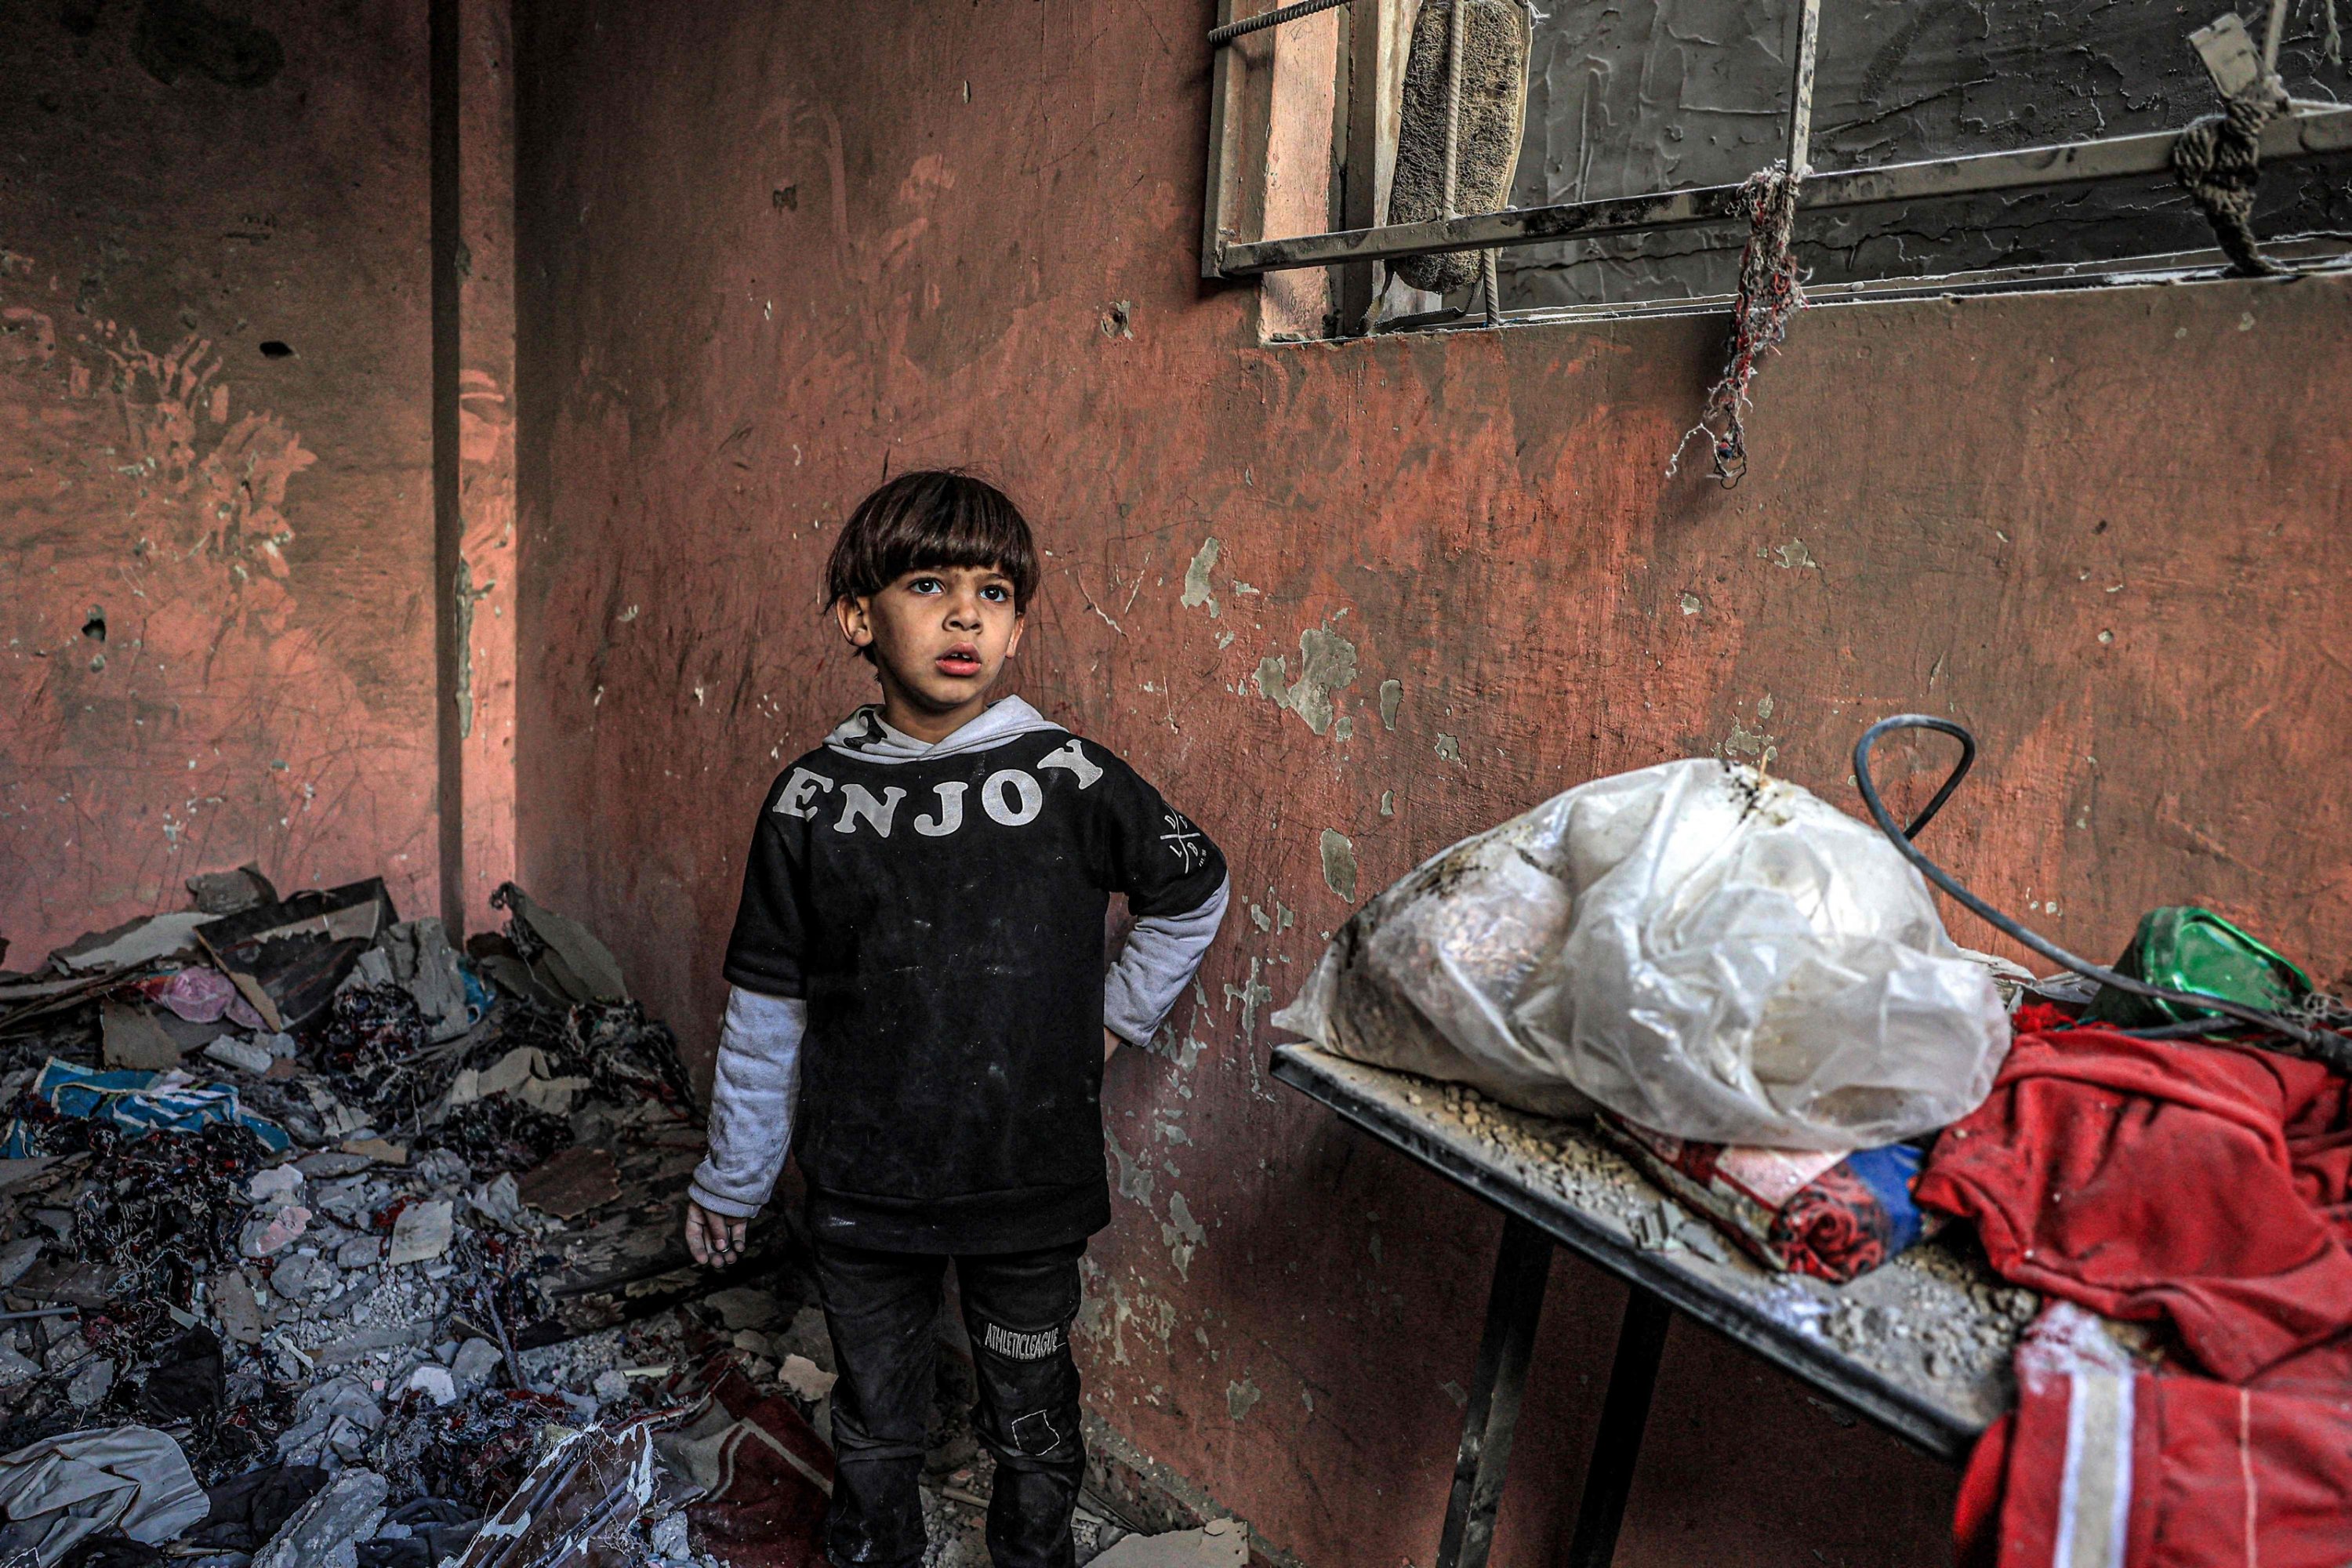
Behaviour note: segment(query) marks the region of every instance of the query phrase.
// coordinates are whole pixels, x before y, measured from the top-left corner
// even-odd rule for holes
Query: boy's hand
[[[748,1221],[716,1214],[689,1200],[684,1228],[685,1239],[690,1255],[697,1265],[726,1265],[740,1261],[743,1258]]]

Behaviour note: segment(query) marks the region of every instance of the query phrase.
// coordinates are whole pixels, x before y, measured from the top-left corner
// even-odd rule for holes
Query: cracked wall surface
[[[1972,885],[2082,952],[2117,952],[2147,906],[2204,901],[2337,979],[2352,943],[2351,813],[2335,783],[2352,709],[2346,429],[2345,279],[1928,301],[1822,312],[1790,339],[1748,424],[1753,466],[1737,491],[1662,470],[1720,354],[1720,321],[1664,320],[1264,346],[1251,291],[1198,279],[1207,5],[1109,7],[1064,0],[927,10],[920,30],[842,26],[807,0],[707,0],[651,27],[620,0],[534,0],[520,13],[521,551],[520,812],[525,882],[612,940],[636,989],[709,1061],[748,834],[773,774],[874,689],[819,615],[817,575],[845,512],[887,470],[969,462],[1024,503],[1048,553],[1013,683],[1045,712],[1125,754],[1227,849],[1234,906],[1205,970],[1150,1051],[1119,1052],[1105,1083],[1117,1220],[1091,1247],[1082,1342],[1091,1415],[1301,1562],[1327,1568],[1429,1561],[1444,1506],[1500,1224],[1493,1211],[1358,1136],[1270,1078],[1271,1020],[1358,901],[1446,845],[1584,779],[1689,754],[1754,758],[1851,810],[1850,746],[1866,721],[1899,710],[1952,714],[1983,742],[1976,773],[1933,827],[1934,851]],[[1906,1568],[1945,1561],[1954,1478],[1686,1323],[1675,1329],[1617,1561],[1642,1568]],[[1557,1264],[1494,1561],[1530,1568],[1563,1555],[1623,1292],[1591,1268]],[[1935,757],[1885,749],[1894,802],[1914,807],[1942,775]]]
[[[0,7],[0,932],[19,971],[83,931],[186,903],[186,877],[252,859],[286,889],[383,874],[404,915],[436,911],[426,192],[425,11],[421,0],[375,0],[326,8],[268,0],[235,8],[188,7],[181,32],[142,34],[137,5]]]
[[[2147,5],[2137,0],[2053,6],[2034,0],[1856,0],[1822,8],[1811,164],[1817,170],[1843,169],[2176,128],[2220,108],[2186,35],[2223,8]],[[1536,30],[1525,141],[1512,202],[1517,207],[1736,182],[1785,156],[1792,64],[1789,0],[1612,0],[1605,5],[1556,6]],[[2126,258],[2210,247],[2210,228],[2171,180],[2148,179],[1802,216],[1794,246],[1817,283]],[[1742,231],[1698,229],[1501,251],[1510,308],[1681,298],[1731,290]],[[2352,161],[2336,156],[2266,169],[2255,221],[2263,235],[2352,235]],[[2334,100],[2352,89],[2344,63],[2326,58],[2321,9],[2302,5],[2282,54],[2282,72],[2297,96]],[[2259,34],[2262,6],[2241,5]]]

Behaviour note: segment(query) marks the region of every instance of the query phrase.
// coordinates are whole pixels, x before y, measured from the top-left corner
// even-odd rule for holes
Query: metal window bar
[[[1398,259],[1412,256],[1738,222],[1742,216],[1742,185],[1734,184],[1258,241],[1224,238],[1212,206],[1202,275],[1232,280],[1285,269]],[[2063,184],[2100,183],[2170,173],[2173,148],[2182,132],[2173,130],[1805,175],[1796,203],[1801,212],[1823,211]],[[2261,157],[2268,163],[2352,151],[2352,107],[2299,101],[2264,127]],[[1802,0],[1790,139],[1791,169],[1800,168],[1809,151],[1812,71],[1820,0]],[[1342,0],[1307,0],[1232,26],[1251,30],[1333,7]],[[1223,144],[1238,137],[1234,116],[1219,113],[1212,122],[1211,168],[1232,173]],[[1218,72],[1224,75],[1225,51],[1219,48]],[[1224,0],[1220,11],[1229,19],[1233,0]]]

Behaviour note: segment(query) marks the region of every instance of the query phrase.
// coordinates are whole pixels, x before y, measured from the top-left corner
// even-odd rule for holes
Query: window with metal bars
[[[1720,308],[1734,289],[1748,229],[1742,184],[1775,164],[1801,170],[1791,243],[1814,300],[2091,283],[2210,273],[2232,264],[2173,162],[2183,132],[2238,95],[2261,153],[2252,224],[2267,263],[2301,268],[2339,266],[2352,238],[2352,112],[2336,100],[2347,78],[2335,0],[2258,0],[2240,18],[2208,1],[2113,0],[2054,6],[2039,0],[1563,0],[1534,19],[1521,143],[1507,209],[1402,224],[1385,221],[1403,56],[1412,36],[1416,0],[1308,0],[1266,11],[1228,0],[1210,42],[1217,61],[1203,272],[1235,279],[1330,269],[1323,329],[1341,334],[1414,325]],[[1328,227],[1305,234],[1248,225],[1256,215],[1239,195],[1250,109],[1279,114],[1288,100],[1244,86],[1272,60],[1269,37],[1339,11]],[[1467,248],[1491,250],[1496,288],[1414,296],[1387,276],[1402,258]]]

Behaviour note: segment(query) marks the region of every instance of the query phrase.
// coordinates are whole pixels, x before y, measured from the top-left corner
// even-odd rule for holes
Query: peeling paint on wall
[[[1171,1192],[1168,1210],[1168,1220],[1160,1226],[1163,1244],[1168,1247],[1171,1261],[1181,1279],[1189,1280],[1189,1266],[1197,1248],[1205,1241],[1205,1231],[1192,1216],[1188,1204],[1181,1192]]]
[[[1319,845],[1322,870],[1326,884],[1335,895],[1350,903],[1354,902],[1358,876],[1358,868],[1354,847],[1348,837],[1327,827],[1320,835]]]
[[[1286,658],[1271,655],[1262,660],[1254,677],[1259,695],[1297,714],[1318,736],[1333,731],[1335,712],[1334,694],[1352,684],[1358,674],[1358,649],[1352,642],[1326,627],[1312,627],[1300,633],[1300,672],[1295,680],[1289,677]],[[1337,738],[1347,739],[1353,726],[1346,725]]]
[[[1186,568],[1180,603],[1185,608],[1206,607],[1212,620],[1220,616],[1220,607],[1213,594],[1210,574],[1217,561],[1221,547],[1219,540],[1213,535],[1205,540]]]
[[[1115,1187],[1119,1194],[1138,1203],[1150,1211],[1152,1205],[1154,1177],[1147,1164],[1129,1155],[1107,1127],[1105,1133],[1106,1146],[1113,1156],[1116,1167]]]

